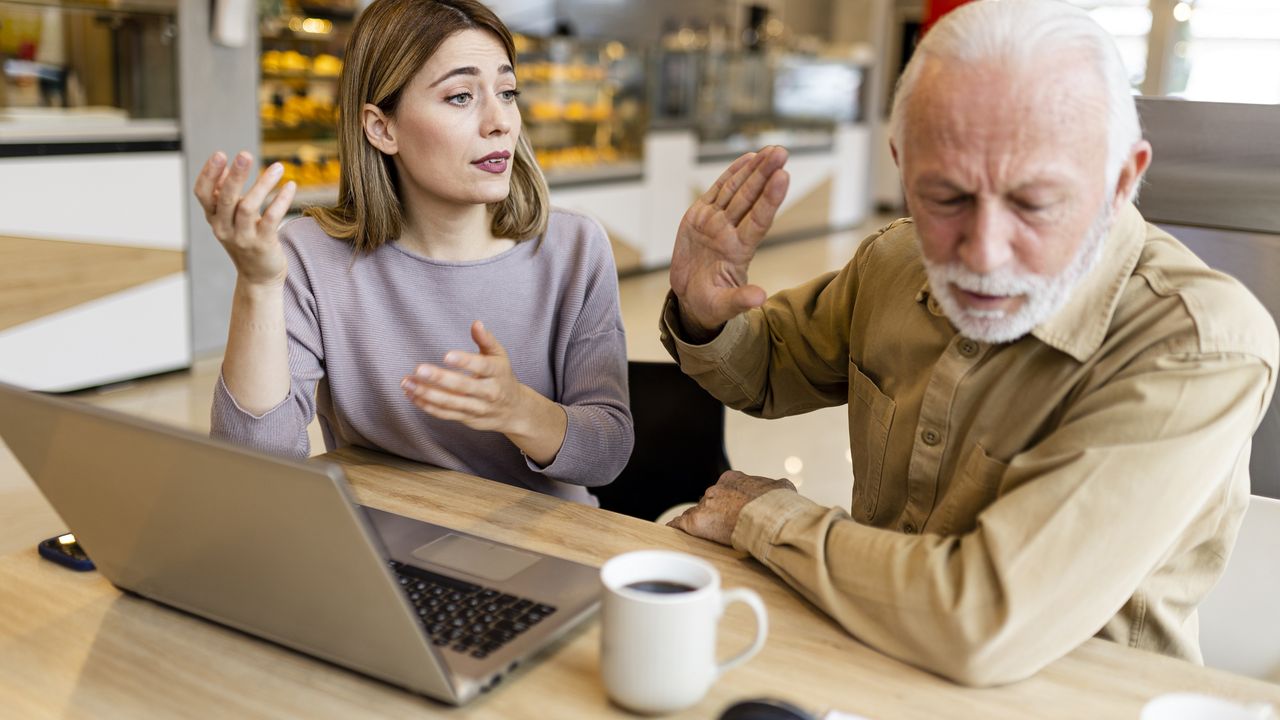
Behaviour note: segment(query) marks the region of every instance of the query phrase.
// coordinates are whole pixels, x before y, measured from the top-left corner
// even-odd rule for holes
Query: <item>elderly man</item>
[[[1023,679],[1093,636],[1198,661],[1196,607],[1222,572],[1249,496],[1249,441],[1273,393],[1279,344],[1274,321],[1239,282],[1209,269],[1175,239],[1145,222],[1131,201],[1151,157],[1114,43],[1086,14],[1056,0],[983,0],[946,16],[922,42],[899,84],[891,121],[892,144],[911,213],[866,240],[843,269],[770,297],[747,281],[748,264],[786,192],[785,151],[774,147],[740,159],[689,209],[678,233],[661,327],[664,344],[688,373],[729,406],[773,418],[847,402],[855,483],[851,514],[803,499],[787,482],[729,472],[672,526],[751,553],[862,641],[902,660],[968,685],[989,685]]]

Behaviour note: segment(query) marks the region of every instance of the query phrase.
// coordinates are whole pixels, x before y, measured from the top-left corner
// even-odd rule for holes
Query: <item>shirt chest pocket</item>
[[[981,445],[974,443],[967,451],[952,482],[946,491],[936,515],[942,522],[935,528],[931,523],[927,531],[947,535],[959,535],[968,533],[974,529],[978,515],[996,500],[999,494],[1001,482],[1008,468],[1007,464],[990,457]]]
[[[872,523],[879,503],[888,436],[896,408],[896,402],[880,391],[875,383],[850,362],[849,430],[854,489],[851,509],[854,518],[863,523]]]

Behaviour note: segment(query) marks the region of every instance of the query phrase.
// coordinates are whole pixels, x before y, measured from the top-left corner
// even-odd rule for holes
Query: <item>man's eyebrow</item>
[[[951,180],[942,176],[930,173],[920,178],[917,183],[918,185],[949,190],[960,193],[970,192]]]
[[[478,67],[472,66],[465,66],[456,68],[444,74],[428,87],[434,87],[444,82],[450,78],[461,75],[470,76],[478,76],[482,73]],[[509,74],[514,74],[514,69],[510,64],[505,64],[498,67],[498,75]]]
[[[1066,183],[1055,177],[1040,177],[1029,181],[1018,186],[1012,189],[1012,192],[1018,192],[1037,191],[1041,190],[1048,191],[1052,191],[1062,188]]]

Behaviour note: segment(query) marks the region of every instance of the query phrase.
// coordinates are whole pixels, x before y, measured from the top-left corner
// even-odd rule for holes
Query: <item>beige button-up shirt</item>
[[[847,402],[854,477],[852,517],[842,509],[822,507],[791,491],[773,491],[747,505],[732,536],[734,547],[749,552],[863,641],[895,657],[966,684],[996,684],[1026,677],[1094,635],[1198,662],[1196,607],[1223,570],[1249,497],[1249,442],[1274,392],[1279,342],[1272,317],[1238,281],[1209,269],[1175,239],[1146,222],[1130,205],[1118,215],[1100,261],[1057,314],[1017,342],[994,346],[959,336],[930,294],[913,222],[900,219],[865,241],[845,268],[771,297],[762,308],[738,316],[709,344],[683,343],[674,296],[669,297],[661,322],[663,342],[686,372],[729,406],[763,417],[781,417]]]

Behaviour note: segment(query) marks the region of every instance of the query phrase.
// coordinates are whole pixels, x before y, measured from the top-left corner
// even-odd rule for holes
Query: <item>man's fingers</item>
[[[752,152],[748,152],[738,157],[699,198],[707,204],[713,204],[718,196],[722,187],[731,178],[745,165],[755,157],[756,153]]]
[[[786,152],[781,148],[769,147],[762,155],[761,161],[745,180],[726,206],[726,214],[730,223],[737,226],[756,205],[763,200],[769,200],[771,196],[765,191],[775,175],[782,170],[787,158]]]
[[[726,318],[725,322],[742,313],[762,305],[767,298],[767,293],[757,285],[747,285],[725,290],[718,293],[713,303],[716,309],[716,317]],[[725,476],[721,476],[721,481],[725,481]]]
[[[208,219],[215,213],[215,188],[226,166],[226,156],[219,150],[213,154],[205,163],[197,177],[193,191]]]
[[[758,245],[767,233],[786,194],[789,183],[789,172],[779,168],[769,179],[763,190],[755,200],[746,214],[737,224],[739,238],[747,245]]]
[[[742,165],[721,187],[713,204],[720,209],[725,209],[742,186],[769,153],[769,147],[756,154],[749,162]]]
[[[695,209],[690,218],[690,225],[698,232],[708,237],[714,237],[725,230],[729,225],[724,213],[719,211],[714,205],[701,205]]]

